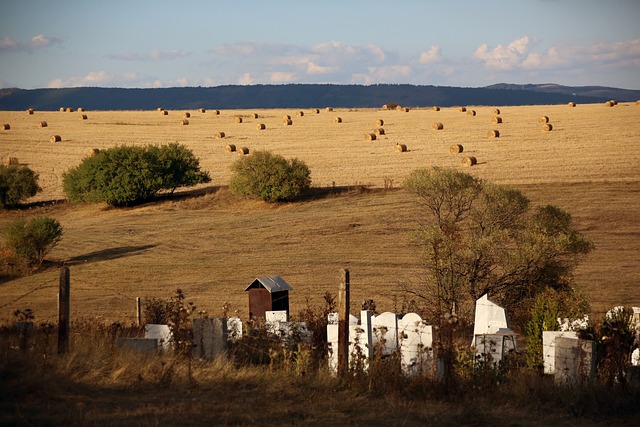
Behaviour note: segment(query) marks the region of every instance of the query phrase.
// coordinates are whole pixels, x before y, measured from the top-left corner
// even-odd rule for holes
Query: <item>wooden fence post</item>
[[[60,275],[58,301],[58,354],[64,354],[68,352],[69,346],[69,328],[70,306],[70,272],[68,267],[62,267],[60,270]]]
[[[349,321],[350,315],[349,311],[350,305],[350,275],[348,269],[342,269],[341,272],[342,278],[339,289],[338,298],[338,376],[342,378],[348,373],[349,363],[348,359],[349,353]]]
[[[137,326],[140,327],[141,325],[141,299],[140,297],[136,297],[136,312]]]

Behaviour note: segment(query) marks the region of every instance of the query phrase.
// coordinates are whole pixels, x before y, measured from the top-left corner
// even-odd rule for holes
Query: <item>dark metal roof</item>
[[[292,290],[292,288],[282,277],[275,275],[277,276],[269,276],[265,277],[257,278],[244,290],[247,291],[252,288],[258,288],[263,287],[271,293]]]

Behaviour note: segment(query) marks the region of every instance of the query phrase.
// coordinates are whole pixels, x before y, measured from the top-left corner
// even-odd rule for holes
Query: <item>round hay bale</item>
[[[458,108],[459,112],[465,112],[467,111],[466,107],[462,107],[462,106]]]
[[[9,156],[7,156],[4,161],[5,165],[9,166],[14,165],[19,165],[19,161],[17,157]]]
[[[10,124],[3,124],[2,127],[3,130],[10,130]]]
[[[542,130],[545,131],[551,131],[553,128],[551,124],[549,123],[545,123],[544,125],[543,123]]]
[[[331,107],[326,107],[326,111],[329,112],[333,112],[333,108]]]
[[[576,103],[574,102],[569,102],[568,105],[570,107],[576,107]]]
[[[65,112],[66,110],[66,108],[64,107],[60,107],[59,110],[61,112]]]
[[[168,115],[168,111],[166,110],[162,110],[159,112],[163,115]]]
[[[290,120],[291,118],[291,116],[289,115],[284,115],[283,117],[283,121]]]
[[[228,144],[226,147],[226,151],[229,152],[235,152],[236,150],[236,146],[233,144]]]
[[[477,159],[473,156],[466,156],[468,157],[464,157],[462,161],[463,166],[467,167],[471,167],[477,164]]]
[[[299,117],[300,117],[304,116],[304,112],[302,111],[298,111],[296,115]]]
[[[198,110],[200,113],[204,113],[207,111],[203,108],[199,108]]]
[[[34,110],[31,108],[30,108],[26,110],[27,115],[32,115],[34,114]]]
[[[636,103],[636,105],[640,105],[640,100],[637,100]]]
[[[212,113],[214,115],[220,115],[220,110],[213,110]]]
[[[66,108],[65,111],[68,112],[74,112],[74,109],[72,108]]]
[[[408,112],[410,111],[409,107],[405,107],[403,108],[402,109],[403,112]]]
[[[618,101],[616,100],[610,100],[610,101],[614,106],[618,104]]]
[[[260,117],[259,116],[257,113],[253,113],[252,116],[255,120],[256,119]]]
[[[238,123],[242,123],[243,121],[242,117],[236,117],[235,122]]]
[[[383,128],[378,128],[374,130],[374,133],[379,136],[381,135],[385,135],[385,132]]]
[[[316,109],[313,110],[315,114],[319,114],[320,112],[320,110],[316,108]]]
[[[225,132],[219,132],[215,134],[215,138],[217,139],[221,139],[225,137]],[[234,145],[234,149],[235,151],[235,147]]]
[[[440,107],[436,106],[434,106],[431,108],[435,111],[440,111]]]
[[[240,147],[242,148],[237,148],[237,150],[238,154],[242,156],[245,155],[249,154],[249,149],[246,147]]]
[[[443,124],[441,122],[440,122],[433,123],[432,128],[432,129],[437,131],[439,130],[443,130]]]
[[[474,110],[468,110],[467,113],[468,116],[474,116],[476,115],[476,111]]]
[[[379,119],[377,120],[376,121],[376,126],[380,127],[384,125],[384,121],[383,119]]]
[[[80,117],[81,120],[87,120],[87,116],[86,114],[82,114]]]
[[[257,129],[258,130],[262,130],[266,129],[266,125],[263,123],[259,123],[259,125],[258,123],[256,127]]]
[[[184,118],[181,122],[182,125],[184,126],[189,125],[189,120],[185,119]]]
[[[192,115],[188,112],[184,112],[183,115],[184,118],[190,118],[191,116]]]
[[[157,107],[156,111],[157,110],[159,112],[163,111],[165,109],[162,107]]]
[[[613,107],[614,105],[615,104],[611,101],[606,101],[604,104],[605,107]]]
[[[93,156],[99,153],[101,151],[97,148],[91,148],[93,149],[88,149],[86,153],[89,157]]]
[[[489,132],[488,130],[487,136],[490,138],[498,138],[500,135],[498,130],[490,130]]]
[[[406,152],[407,150],[407,146],[404,144],[397,143],[395,147],[395,151],[400,152]]]
[[[500,114],[500,110],[496,108],[496,109],[493,110],[493,112],[495,115],[499,115]]]
[[[400,105],[396,105],[395,109],[398,111],[401,111],[405,108]]]
[[[52,135],[50,138],[50,142],[60,142],[61,140],[61,136],[59,135]]]
[[[498,124],[502,123],[502,118],[498,116],[494,117],[493,116],[492,123],[494,124]]]
[[[289,126],[292,125],[293,121],[291,119],[287,119],[283,121],[283,123],[285,126]]]
[[[38,127],[43,128],[48,126],[47,122],[45,121],[41,121],[40,123],[39,121]]]
[[[547,116],[541,116],[540,118],[539,116],[538,122],[541,123],[548,123],[549,121],[549,117]]]
[[[342,118],[340,117],[335,117],[334,120],[335,123],[342,123]]]
[[[84,112],[85,110],[85,109],[81,107],[76,110],[79,112]]]
[[[450,152],[453,154],[458,154],[463,152],[463,146],[460,144],[452,144],[450,147]]]
[[[377,139],[376,134],[374,133],[366,133],[365,135],[365,139],[371,141],[373,141]]]

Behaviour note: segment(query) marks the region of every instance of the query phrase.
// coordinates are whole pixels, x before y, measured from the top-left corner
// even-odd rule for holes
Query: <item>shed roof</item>
[[[271,293],[292,290],[292,288],[281,276],[275,275],[277,276],[268,276],[255,279],[245,290],[246,291],[252,288],[258,288],[263,287]]]

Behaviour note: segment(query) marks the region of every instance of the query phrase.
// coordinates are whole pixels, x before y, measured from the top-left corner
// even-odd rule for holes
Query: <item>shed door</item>
[[[272,306],[271,293],[267,290],[263,288],[256,288],[252,289],[249,289],[249,312],[250,318],[254,318],[265,317],[265,311],[272,311]]]

